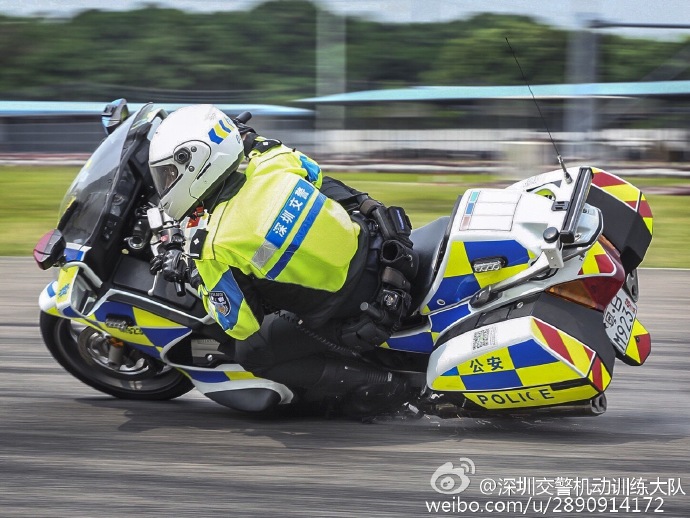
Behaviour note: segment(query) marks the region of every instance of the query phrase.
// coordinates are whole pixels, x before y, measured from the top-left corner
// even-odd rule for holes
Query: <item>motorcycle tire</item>
[[[191,381],[177,370],[125,344],[123,354],[123,361],[117,366],[109,364],[105,340],[98,331],[89,327],[82,326],[71,320],[57,317],[41,312],[40,319],[40,329],[45,344],[52,355],[63,368],[82,382],[99,391],[121,399],[142,400],[169,400],[180,396],[190,391],[193,387]]]

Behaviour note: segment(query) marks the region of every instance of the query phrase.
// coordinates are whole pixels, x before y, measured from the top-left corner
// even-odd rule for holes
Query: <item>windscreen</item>
[[[135,117],[131,117],[104,140],[82,168],[65,195],[60,208],[60,219],[58,223],[58,228],[63,234],[67,242],[78,244],[86,244],[96,230],[102,215],[107,208],[108,197],[119,170],[123,145]]]
[[[104,242],[110,241],[117,233],[118,228],[126,217],[138,178],[148,170],[146,163],[148,156],[148,147],[143,145],[165,116],[165,112],[148,103],[135,115],[131,116],[119,127],[103,141],[81,170],[68,190],[61,206],[58,227],[68,243],[92,246],[97,233]],[[139,172],[136,178],[132,168],[132,152],[136,155],[135,159]],[[142,158],[141,152],[146,153]]]

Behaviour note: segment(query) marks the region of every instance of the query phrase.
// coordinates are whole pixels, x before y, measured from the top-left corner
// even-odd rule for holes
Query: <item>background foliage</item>
[[[93,100],[126,96],[130,101],[165,100],[189,101],[196,91],[207,100],[211,91],[229,102],[285,102],[315,94],[316,56],[316,7],[308,1],[294,0],[266,2],[248,11],[198,14],[154,7],[124,12],[86,11],[70,19],[0,17],[0,99]],[[385,24],[353,18],[346,20],[347,48],[347,90],[432,84],[498,85],[523,83],[504,39],[508,37],[518,53],[524,71],[533,84],[565,82],[569,31],[540,24],[526,17],[483,14],[470,19],[436,24]],[[688,41],[669,42],[601,35],[598,74],[601,81],[636,81],[653,74],[660,64],[677,60]],[[673,79],[690,78],[687,67]]]

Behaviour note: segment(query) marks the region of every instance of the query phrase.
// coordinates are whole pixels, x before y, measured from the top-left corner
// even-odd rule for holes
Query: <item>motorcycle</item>
[[[530,177],[504,188],[470,189],[459,196],[451,214],[414,230],[411,237],[421,265],[412,289],[412,310],[396,333],[374,350],[360,353],[363,360],[405,375],[414,391],[407,408],[440,417],[541,414],[552,415],[601,415],[606,409],[605,392],[611,382],[616,360],[642,366],[650,353],[651,337],[637,318],[638,287],[636,272],[652,239],[653,220],[649,205],[641,191],[621,178],[595,167],[563,168]],[[39,294],[40,328],[46,347],[65,370],[94,389],[123,399],[164,400],[179,397],[194,388],[218,404],[253,413],[297,404],[294,389],[247,372],[219,347],[230,340],[204,309],[195,292],[158,280],[149,271],[149,262],[167,229],[180,226],[161,213],[147,162],[150,139],[167,112],[149,103],[130,115],[125,99],[107,105],[102,117],[107,136],[85,164],[64,197],[56,230],[49,231],[34,248],[34,258],[41,269],[56,268],[58,276]]]

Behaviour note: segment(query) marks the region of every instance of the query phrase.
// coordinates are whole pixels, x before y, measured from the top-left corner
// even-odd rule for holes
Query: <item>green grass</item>
[[[468,188],[483,186],[496,181],[498,177],[487,175],[438,175],[379,173],[342,173],[329,175],[345,182],[355,188],[368,193],[372,197],[390,206],[394,205],[404,207],[411,219],[414,227],[423,225],[441,216],[450,214],[457,198]]]
[[[686,196],[656,195],[647,196],[654,217],[653,224],[653,239],[642,265],[648,267],[664,267],[685,268],[690,267],[690,197]]]
[[[62,198],[80,167],[53,167],[1,166],[0,171],[0,222],[0,256],[28,256],[39,238],[45,233],[55,227]],[[421,226],[439,217],[450,213],[457,197],[468,188],[490,185],[503,179],[492,175],[364,173],[338,173],[331,175],[389,205],[399,205],[406,209],[415,227]],[[690,267],[690,198],[686,196],[648,195],[654,216],[654,239],[642,266],[650,267]],[[633,183],[641,187],[680,185],[690,186],[690,179],[650,177],[631,179]]]
[[[80,168],[76,167],[40,167],[18,166],[1,166],[0,171],[0,241],[0,256],[15,256],[30,255],[33,248],[40,237],[56,226],[59,207],[64,195]]]

